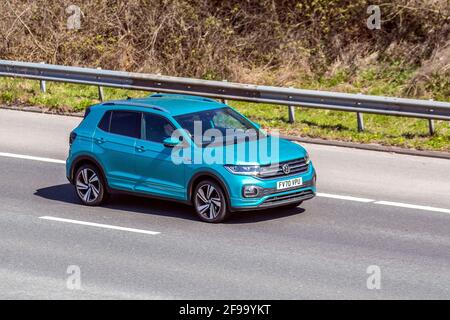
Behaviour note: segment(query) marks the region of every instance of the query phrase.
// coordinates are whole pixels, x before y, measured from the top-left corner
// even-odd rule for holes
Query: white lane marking
[[[325,193],[317,193],[316,195],[319,197],[323,197],[337,199],[352,201],[361,202],[366,203],[373,202],[376,200],[371,199],[355,197],[349,196],[337,195]]]
[[[103,228],[130,232],[146,234],[153,235],[157,235],[161,233],[159,232],[151,231],[139,229],[129,228],[117,226],[103,224],[87,222],[83,221],[68,219],[61,218],[48,216],[47,216],[38,217],[41,219],[54,221],[61,222],[76,224]]]
[[[10,153],[6,153],[0,152],[0,156],[5,157],[16,158],[21,159],[38,161],[45,162],[63,164],[65,164],[65,161],[56,159],[42,157],[38,157],[26,155],[16,154]]]
[[[396,202],[384,201],[376,201],[375,204],[391,206],[407,208],[413,209],[424,210],[429,211],[446,213],[450,213],[450,209],[426,206],[409,204]]]

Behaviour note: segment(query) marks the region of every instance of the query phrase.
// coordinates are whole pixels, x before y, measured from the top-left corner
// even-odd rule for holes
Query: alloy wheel
[[[195,200],[197,210],[199,214],[208,220],[212,220],[216,218],[219,214],[222,207],[222,197],[218,191],[213,185],[209,184],[204,184],[197,190],[196,197],[196,202]]]
[[[95,202],[98,198],[100,194],[102,186],[99,178],[96,172],[89,168],[83,168],[78,174],[76,180],[76,189],[79,196],[82,201],[88,204]]]

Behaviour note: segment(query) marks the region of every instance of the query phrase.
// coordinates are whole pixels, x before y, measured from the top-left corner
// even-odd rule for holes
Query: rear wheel
[[[228,217],[229,213],[228,213],[226,197],[222,189],[218,184],[213,181],[206,180],[199,183],[196,187],[194,191],[193,198],[193,203],[198,216],[200,217],[200,219],[206,222],[215,223],[221,222]]]
[[[105,183],[101,173],[98,168],[90,164],[86,164],[81,166],[77,171],[75,175],[75,184],[76,192],[78,197],[84,205],[92,206],[96,206],[101,204],[106,200],[108,195],[105,187]]]

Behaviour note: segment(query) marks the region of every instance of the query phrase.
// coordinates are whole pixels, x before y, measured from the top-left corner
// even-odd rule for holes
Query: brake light
[[[69,145],[72,145],[73,141],[76,139],[77,135],[75,132],[71,132],[70,134],[69,141]]]

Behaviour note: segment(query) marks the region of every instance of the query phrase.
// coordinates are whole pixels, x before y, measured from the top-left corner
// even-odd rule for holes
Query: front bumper
[[[258,198],[244,198],[241,193],[238,197],[235,192],[235,196],[231,198],[231,211],[243,211],[265,209],[283,206],[286,205],[311,199],[316,196],[316,174],[313,166],[311,164],[308,172],[298,175],[286,177],[284,179],[291,179],[291,178],[302,177],[304,183],[298,188],[294,188],[280,191],[275,188],[276,182],[283,179],[268,180],[262,181],[260,180],[252,182],[246,179],[244,184],[254,184],[263,188],[263,195]]]
[[[312,199],[317,194],[311,189],[298,189],[301,191],[297,191],[290,194],[285,195],[281,195],[272,197],[258,205],[254,206],[237,207],[233,207],[231,211],[246,211],[261,210],[266,209],[288,205],[292,203],[296,203],[307,200]]]

